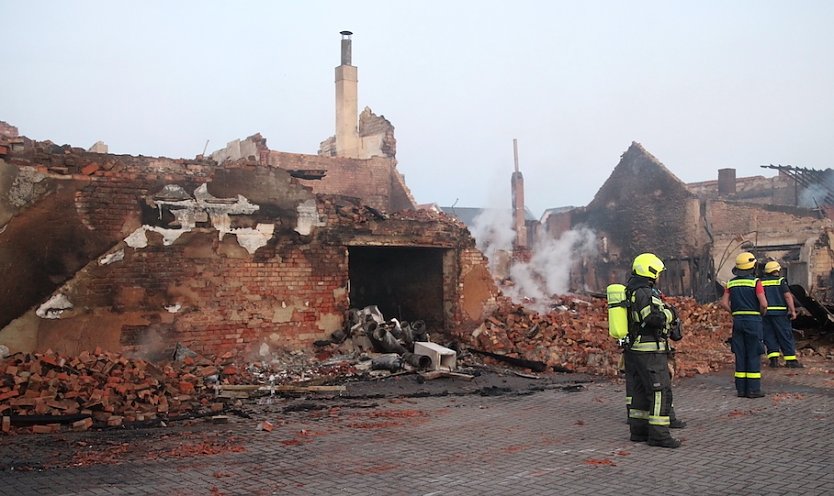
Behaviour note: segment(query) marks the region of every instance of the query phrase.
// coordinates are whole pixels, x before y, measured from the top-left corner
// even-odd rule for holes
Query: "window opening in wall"
[[[444,249],[432,248],[398,247],[349,247],[349,291],[351,307],[360,309],[370,305],[376,305],[386,320],[396,318],[401,321],[409,321],[424,320],[429,331],[440,330],[445,327],[443,296],[443,259]]]

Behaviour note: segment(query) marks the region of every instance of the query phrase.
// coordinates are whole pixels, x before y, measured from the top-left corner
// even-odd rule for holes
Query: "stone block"
[[[456,352],[450,349],[434,343],[428,342],[414,342],[414,354],[423,355],[427,356],[432,360],[428,370],[454,370],[456,367]]]

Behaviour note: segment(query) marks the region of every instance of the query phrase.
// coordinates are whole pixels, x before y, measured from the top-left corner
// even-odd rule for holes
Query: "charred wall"
[[[623,155],[619,164],[588,206],[551,215],[545,224],[551,234],[564,232],[567,226],[587,225],[597,233],[600,256],[589,263],[577,266],[572,272],[572,286],[601,291],[608,284],[626,279],[634,256],[646,251],[656,253],[665,262],[666,270],[661,280],[661,287],[667,294],[696,296],[700,301],[711,301],[721,296],[721,284],[731,278],[734,258],[742,249],[752,251],[762,260],[769,258],[778,260],[788,269],[789,281],[804,286],[817,296],[827,300],[832,300],[832,268],[834,264],[830,239],[832,221],[816,212],[797,207],[741,202],[739,198],[756,196],[755,181],[743,181],[736,194],[723,200],[696,197],[693,190],[702,194],[711,183],[699,183],[692,191],[641,146],[635,142]],[[765,183],[769,188],[776,180]]]
[[[407,284],[409,276],[422,278],[404,297],[419,302],[412,310],[439,322],[444,331],[475,326],[484,303],[494,299],[496,289],[477,276],[486,266],[465,226],[441,214],[419,211],[387,214],[352,197],[316,195],[285,170],[243,160],[216,165],[213,161],[188,160],[92,154],[71,147],[45,148],[33,143],[6,158],[7,165],[30,176],[41,174],[27,202],[19,207],[0,236],[0,250],[8,263],[21,257],[15,276],[0,284],[3,308],[12,308],[11,301],[21,300],[5,317],[12,322],[0,331],[0,341],[14,350],[51,349],[74,352],[99,346],[109,349],[140,351],[163,350],[179,342],[199,351],[212,352],[304,347],[342,327],[349,304],[349,247],[398,247],[415,256],[405,257],[399,282]],[[432,299],[420,301],[420,295],[430,294]],[[26,294],[27,285],[40,289]]]
[[[600,290],[610,283],[624,280],[628,276],[631,260],[640,253],[653,252],[669,263],[667,267],[671,276],[668,291],[674,294],[695,294],[708,278],[709,240],[703,221],[699,200],[686,189],[685,185],[639,144],[633,143],[590,204],[586,207],[551,215],[547,222],[549,231],[564,231],[568,218],[571,226],[585,225],[597,233],[600,256],[572,271],[572,286]]]

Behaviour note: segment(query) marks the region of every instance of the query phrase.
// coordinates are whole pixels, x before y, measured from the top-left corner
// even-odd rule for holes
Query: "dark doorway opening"
[[[428,330],[441,330],[445,328],[443,297],[443,249],[431,248],[396,247],[349,247],[349,270],[351,307],[360,309],[370,305],[376,305],[386,320],[396,318],[401,321],[425,320]]]

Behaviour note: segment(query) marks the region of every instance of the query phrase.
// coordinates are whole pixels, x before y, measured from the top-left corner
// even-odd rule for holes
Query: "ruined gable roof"
[[[613,203],[618,204],[634,201],[637,196],[646,196],[658,198],[675,198],[694,197],[685,184],[640,144],[636,142],[632,142],[631,146],[622,154],[621,159],[609,177],[597,193],[588,208],[605,208]]]

